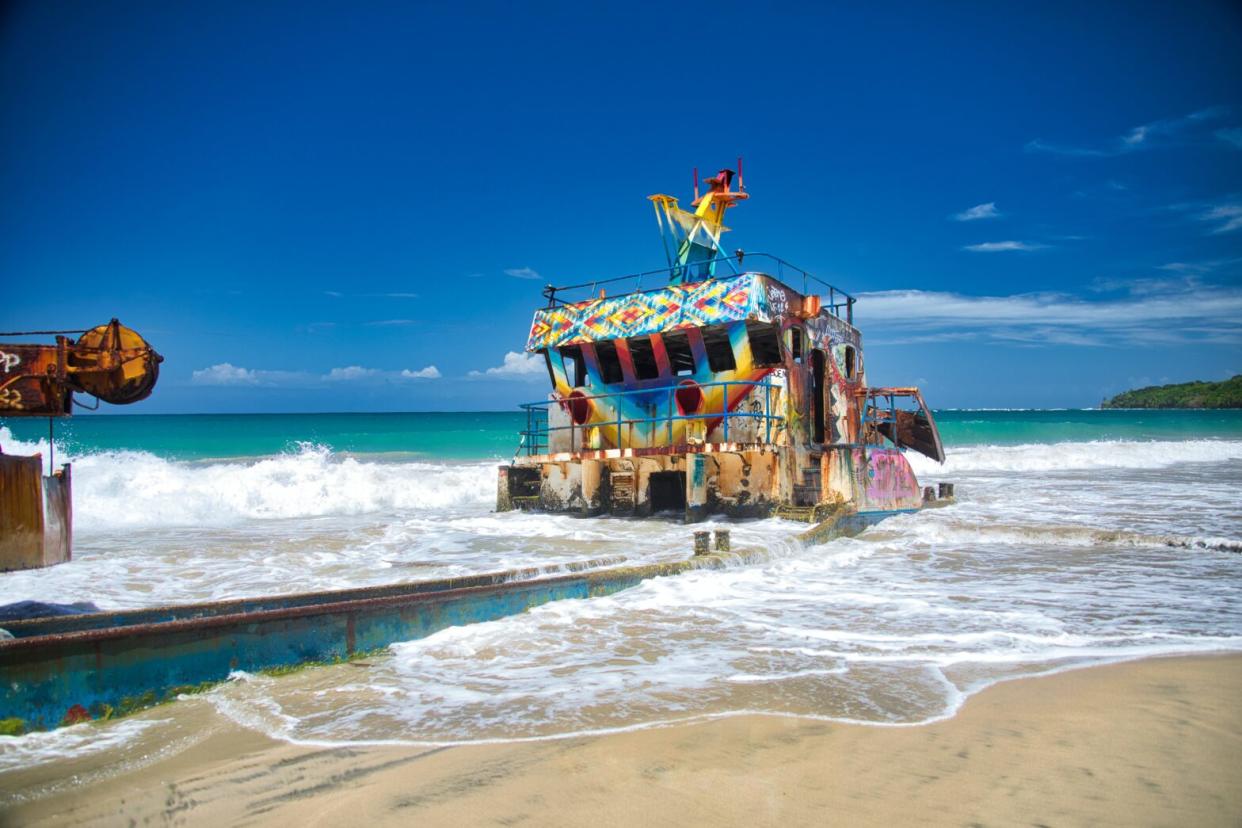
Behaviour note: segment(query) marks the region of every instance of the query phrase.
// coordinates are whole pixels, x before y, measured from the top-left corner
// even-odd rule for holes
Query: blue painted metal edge
[[[0,719],[20,719],[25,730],[47,729],[64,723],[137,710],[207,683],[222,681],[234,670],[252,671],[339,660],[384,647],[394,642],[421,638],[450,626],[499,619],[554,600],[609,594],[635,585],[645,579],[709,565],[704,560],[617,568],[588,573],[460,588],[425,589],[421,592],[185,618],[171,621],[85,629],[0,641]]]

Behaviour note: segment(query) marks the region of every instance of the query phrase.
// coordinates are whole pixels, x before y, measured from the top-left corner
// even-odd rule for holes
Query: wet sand
[[[451,825],[788,825],[929,823],[959,825],[1237,825],[1242,823],[1242,655],[1145,660],[1004,683],[974,696],[952,720],[919,727],[886,728],[752,715],[614,735],[528,743],[439,748],[308,748],[284,744],[225,722],[200,700],[187,701],[177,715],[200,716],[209,735],[182,751],[134,770],[99,773],[119,757],[105,753],[82,759],[71,768],[43,767],[0,776],[0,823],[7,825],[342,825],[387,824]],[[76,779],[51,795],[23,803],[14,793],[39,787],[69,769]]]

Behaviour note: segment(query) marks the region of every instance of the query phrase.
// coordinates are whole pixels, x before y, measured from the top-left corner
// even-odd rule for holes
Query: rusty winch
[[[137,402],[149,396],[157,380],[162,357],[136,332],[115,320],[83,332],[74,342],[60,332],[28,332],[56,334],[56,344],[12,344],[0,342],[0,417],[31,416],[64,416],[70,414],[75,392],[88,394],[106,402],[119,405]]]

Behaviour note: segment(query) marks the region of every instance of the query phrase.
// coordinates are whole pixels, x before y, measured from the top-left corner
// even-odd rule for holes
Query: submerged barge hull
[[[415,640],[452,626],[493,620],[520,613],[550,601],[605,595],[633,586],[646,579],[722,563],[711,556],[673,563],[615,567],[582,573],[530,579],[529,572],[510,572],[386,587],[198,605],[32,620],[7,625],[16,638],[0,641],[0,719],[19,720],[21,729],[35,730],[133,711],[225,679],[234,671],[253,671],[343,660],[401,641]]]

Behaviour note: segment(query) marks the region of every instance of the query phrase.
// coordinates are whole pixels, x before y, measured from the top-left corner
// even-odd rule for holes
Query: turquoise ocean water
[[[512,457],[525,416],[515,412],[446,412],[440,413],[246,414],[200,415],[92,415],[57,421],[54,427],[56,443],[74,455],[108,451],[144,451],[173,461],[264,456],[298,451],[307,446],[320,446],[342,454],[403,454],[431,460],[480,460]],[[1053,410],[941,410],[935,413],[945,446],[1038,444],[1070,441],[1223,439],[1242,440],[1242,410],[1206,411]],[[17,439],[29,444],[47,438],[47,420],[0,420]]]

